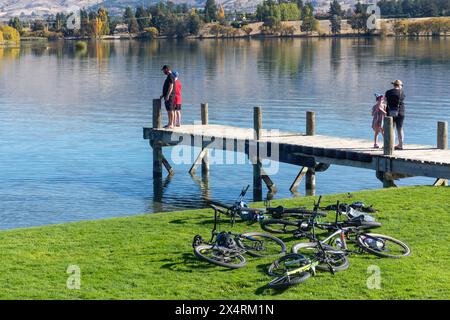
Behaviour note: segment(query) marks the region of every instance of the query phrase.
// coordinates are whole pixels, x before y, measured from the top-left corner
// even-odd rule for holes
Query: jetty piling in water
[[[171,176],[174,171],[164,156],[161,148],[180,145],[202,148],[189,172],[193,175],[197,166],[202,165],[202,175],[207,177],[210,169],[207,150],[216,149],[235,152],[245,152],[253,166],[253,200],[262,200],[263,181],[271,193],[276,192],[275,184],[264,170],[262,162],[265,158],[302,167],[289,188],[294,194],[300,182],[305,179],[306,194],[311,195],[315,193],[316,173],[326,171],[331,164],[373,170],[384,187],[395,187],[395,180],[403,178],[417,176],[432,177],[437,179],[434,185],[447,185],[450,178],[450,151],[448,147],[448,123],[440,121],[437,126],[437,146],[409,145],[403,150],[394,150],[395,137],[392,117],[387,117],[384,126],[384,149],[373,149],[371,141],[359,139],[316,135],[316,114],[312,111],[306,112],[306,133],[277,131],[275,135],[269,130],[263,129],[261,107],[254,107],[253,128],[244,128],[209,123],[208,103],[201,103],[201,124],[185,125],[171,129],[161,127],[161,99],[153,100],[153,124],[151,128],[144,128],[144,139],[148,139],[153,150],[153,178],[159,182],[154,185],[162,185],[162,167],[164,166]],[[277,154],[276,160],[271,156]]]

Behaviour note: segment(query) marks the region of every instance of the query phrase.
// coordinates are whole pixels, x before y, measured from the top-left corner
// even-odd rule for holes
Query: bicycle
[[[279,218],[264,220],[261,223],[261,228],[266,231],[271,233],[282,234],[295,234],[298,230],[302,230],[308,222],[312,216],[317,217],[323,217],[327,216],[327,212],[319,211],[321,202],[322,196],[320,196],[317,202],[318,203],[314,202],[313,210],[311,210],[296,208],[297,215],[292,216],[293,220],[287,219],[283,217]]]
[[[350,265],[345,252],[336,249],[326,244],[316,241],[309,251],[301,254],[297,253],[288,254],[278,259],[272,263],[268,270],[268,274],[277,277],[268,283],[268,287],[276,289],[282,289],[304,282],[312,275],[316,275],[316,270],[329,271],[333,274],[336,272],[347,270]],[[317,216],[317,214],[310,219],[314,220]],[[312,228],[314,235],[315,231],[314,224]]]
[[[267,220],[268,216],[270,216],[271,220],[276,219],[294,219],[296,220],[301,219],[314,213],[313,211],[307,210],[303,207],[291,208],[285,208],[282,206],[270,207],[270,201],[265,201],[266,209],[249,208],[247,204],[243,199],[249,188],[249,184],[247,187],[243,188],[237,200],[231,205],[227,205],[217,201],[211,200],[209,201],[209,205],[214,205],[215,207],[220,209],[223,214],[229,216],[232,220],[232,225],[238,217],[245,221],[254,221],[254,222]]]
[[[214,225],[211,234],[211,239],[205,242],[200,235],[195,235],[192,245],[194,249],[194,253],[199,259],[224,267],[234,269],[244,267],[247,261],[243,254],[247,253],[254,257],[266,257],[285,254],[286,250],[286,246],[282,240],[270,235],[264,234],[257,232],[249,232],[243,234],[223,231],[218,233],[217,229],[220,213],[224,213],[222,209],[212,204],[209,204],[214,210]]]
[[[398,258],[409,256],[411,252],[410,248],[403,242],[392,237],[380,234],[366,232],[365,230],[381,227],[381,223],[373,221],[367,214],[363,214],[349,217],[350,211],[345,212],[348,218],[346,221],[338,221],[338,217],[342,215],[340,208],[339,201],[336,207],[336,218],[334,223],[318,223],[311,220],[309,225],[298,232],[295,236],[299,238],[307,238],[315,242],[299,243],[293,246],[292,252],[297,253],[305,251],[314,247],[318,241],[314,232],[310,234],[308,229],[316,227],[329,232],[327,236],[319,242],[323,244],[335,247],[348,253],[357,253],[355,254],[370,253],[379,257]],[[355,243],[359,250],[352,250],[348,248],[347,242]]]

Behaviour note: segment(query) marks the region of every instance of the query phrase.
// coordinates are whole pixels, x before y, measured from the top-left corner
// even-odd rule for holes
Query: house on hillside
[[[123,34],[127,34],[129,33],[128,29],[128,25],[124,23],[120,23],[122,24],[117,24],[117,25],[113,33],[116,35]]]

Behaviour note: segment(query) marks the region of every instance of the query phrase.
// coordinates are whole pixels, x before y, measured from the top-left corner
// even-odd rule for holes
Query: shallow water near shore
[[[265,128],[304,132],[305,110],[316,110],[318,134],[372,139],[370,109],[374,102],[373,94],[390,88],[390,81],[399,78],[405,82],[406,104],[406,143],[436,144],[436,121],[441,120],[450,121],[450,93],[448,85],[450,66],[450,42],[445,39],[302,39],[157,41],[151,42],[123,41],[91,42],[85,51],[76,51],[74,42],[26,43],[20,48],[0,48],[0,228],[4,229],[172,210],[204,206],[207,198],[224,201],[234,201],[242,187],[253,182],[251,165],[212,165],[207,187],[187,174],[190,164],[174,166],[175,174],[172,179],[165,181],[161,201],[154,201],[151,148],[142,137],[142,127],[151,125],[151,100],[159,96],[164,78],[159,68],[167,63],[179,72],[183,87],[183,122],[190,123],[200,120],[200,102],[209,101],[210,122],[248,127],[252,126],[253,106],[260,105],[263,109],[263,124]],[[317,175],[317,194],[341,193],[382,187],[373,171],[335,166]],[[275,199],[293,196],[288,190],[300,167],[281,164],[278,173],[272,176],[278,190]],[[433,179],[411,178],[400,181],[398,185],[431,184]],[[304,182],[297,189],[304,195]],[[165,155],[170,160],[170,148],[166,148]],[[250,191],[246,200],[252,200]]]

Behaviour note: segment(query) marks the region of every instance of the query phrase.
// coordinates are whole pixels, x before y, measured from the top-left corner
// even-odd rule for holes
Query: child
[[[378,135],[379,133],[384,134],[383,129],[383,120],[387,113],[386,109],[386,105],[384,100],[384,96],[380,94],[375,94],[376,99],[376,103],[372,108],[372,114],[373,118],[372,127],[374,131],[374,148],[379,148],[378,141]]]
[[[174,102],[175,108],[175,118],[174,122],[176,127],[180,127],[181,125],[181,107],[182,101],[181,94],[182,88],[180,80],[178,79],[179,75],[179,73],[175,71],[174,73],[175,79],[175,98]]]

